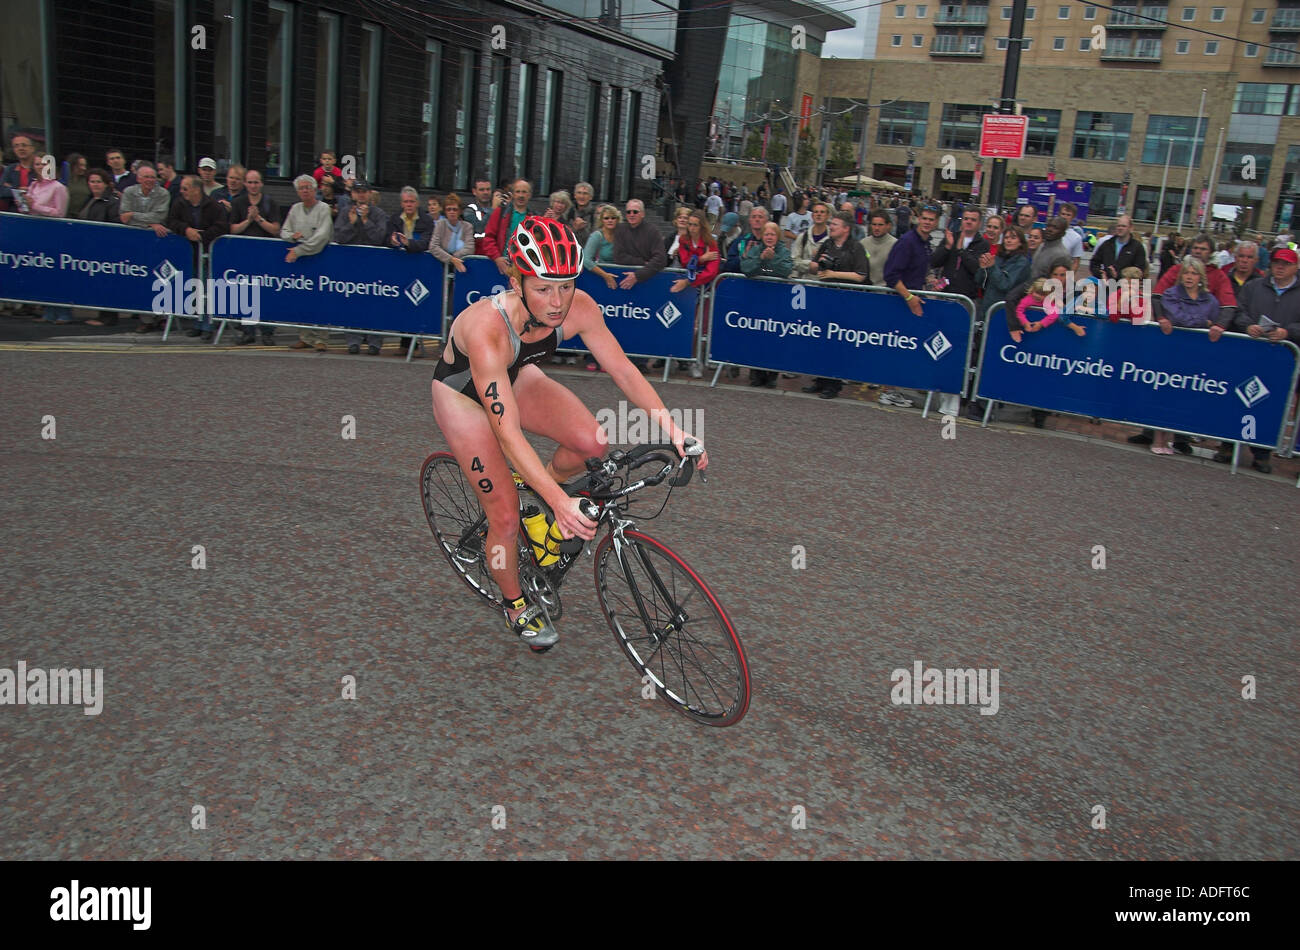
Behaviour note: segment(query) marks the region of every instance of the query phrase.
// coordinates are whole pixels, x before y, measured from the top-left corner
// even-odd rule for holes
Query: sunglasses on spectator
[[[642,212],[637,209],[626,209],[625,214],[641,214]]]

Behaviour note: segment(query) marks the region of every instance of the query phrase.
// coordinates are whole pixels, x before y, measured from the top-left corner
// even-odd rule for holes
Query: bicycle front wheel
[[[490,572],[486,555],[487,519],[455,456],[447,452],[437,452],[427,458],[421,471],[421,493],[424,510],[437,544],[456,571],[474,591],[495,608],[504,609],[501,593]]]
[[[650,678],[658,695],[680,712],[698,722],[719,727],[733,725],[745,715],[750,701],[750,678],[743,647],[725,610],[699,575],[667,546],[636,530],[624,530],[622,552],[615,548],[612,534],[604,538],[596,551],[595,578],[600,606],[620,646],[641,675]]]

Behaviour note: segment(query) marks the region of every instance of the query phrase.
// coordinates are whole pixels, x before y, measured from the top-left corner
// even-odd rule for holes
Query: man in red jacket
[[[512,202],[498,207],[494,210],[488,220],[483,238],[479,245],[480,252],[494,260],[502,276],[507,276],[510,265],[505,253],[509,238],[528,214],[527,205],[532,196],[531,184],[527,180],[520,178],[512,184]]]

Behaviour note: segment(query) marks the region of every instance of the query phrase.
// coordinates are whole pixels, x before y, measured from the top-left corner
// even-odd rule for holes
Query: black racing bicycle
[[[599,543],[573,539],[560,543],[557,557],[529,539],[524,513],[540,509],[552,520],[550,508],[517,474],[514,479],[520,496],[519,577],[525,598],[541,607],[553,624],[564,612],[558,588],[582,555],[594,556],[596,595],[615,639],[647,685],[674,708],[697,722],[715,726],[734,726],[746,713],[750,699],[750,678],[743,646],[723,606],[701,577],[669,547],[640,531],[626,515],[634,494],[668,480],[670,489],[689,484],[701,446],[688,440],[686,456],[678,459],[671,444],[644,444],[627,451],[613,450],[607,459],[588,459],[586,473],[565,486],[571,496],[584,496],[583,514],[598,525]],[[489,570],[486,516],[454,455],[445,451],[429,455],[421,469],[421,500],[435,540],[456,571],[475,592],[497,611],[504,611],[503,597]],[[635,478],[634,472],[655,465],[651,473]],[[607,531],[600,539],[599,525]]]

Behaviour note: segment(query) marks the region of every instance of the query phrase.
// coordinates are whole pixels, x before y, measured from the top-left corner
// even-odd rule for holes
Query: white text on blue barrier
[[[1083,375],[1112,379],[1117,367],[1103,359],[1070,359],[1053,354],[1033,354],[1020,350],[1012,343],[1001,347],[1000,356],[1004,362],[1048,369],[1064,376]],[[1145,369],[1125,360],[1120,367],[1119,380],[1147,385],[1157,391],[1163,388],[1183,389],[1220,395],[1228,394],[1227,381],[1208,378],[1202,374],[1173,374],[1163,371]]]
[[[59,255],[58,270],[75,270],[94,276],[100,274],[111,274],[138,277],[148,276],[148,267],[126,261],[103,261],[78,258],[66,253]],[[0,268],[7,267],[11,269],[25,268],[54,269],[55,259],[48,254],[31,252],[22,254],[0,251]]]
[[[864,344],[916,351],[920,338],[905,335],[897,331],[871,331],[843,326],[831,321],[826,327],[827,340],[851,343],[856,347]],[[766,317],[752,317],[742,316],[736,311],[728,311],[723,318],[728,327],[775,334],[782,338],[791,335],[821,339],[822,328],[819,324],[803,321],[784,321]]]

